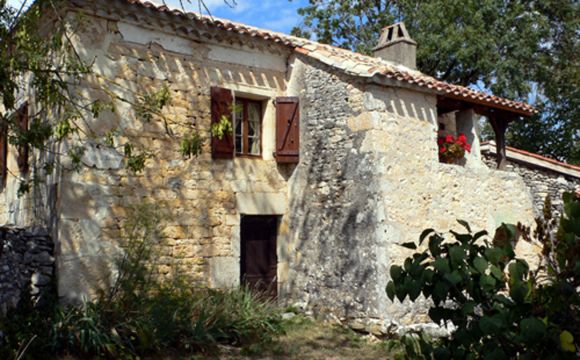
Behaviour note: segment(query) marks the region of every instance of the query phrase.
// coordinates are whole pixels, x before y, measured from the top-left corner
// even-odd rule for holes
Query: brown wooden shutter
[[[300,116],[299,109],[299,101],[298,97],[278,97],[276,100],[276,149],[275,156],[278,163],[299,163],[299,120]]]
[[[6,183],[7,175],[8,142],[7,129],[6,123],[0,126],[0,187],[4,187]]]
[[[25,143],[20,145],[18,151],[18,156],[17,161],[19,169],[21,173],[27,173],[29,168],[28,160],[29,154],[29,143]],[[29,124],[28,105],[27,103],[20,108],[18,115],[18,124],[22,132],[27,132]]]
[[[217,87],[211,87],[211,104],[212,124],[219,123],[222,116],[226,116],[231,123],[232,119],[232,110],[233,96],[231,90]],[[217,158],[228,159],[233,158],[234,152],[234,147],[233,134],[226,134],[222,139],[212,136],[211,140],[212,158],[217,159]]]

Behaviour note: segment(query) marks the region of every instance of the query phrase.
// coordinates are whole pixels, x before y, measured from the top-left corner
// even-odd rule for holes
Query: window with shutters
[[[213,135],[211,140],[212,150],[212,157],[215,159],[230,159],[234,156],[247,157],[262,157],[262,122],[263,114],[261,101],[249,99],[241,97],[235,97],[233,91],[228,89],[216,87],[211,87],[212,119],[212,125],[221,123],[224,119],[230,123],[233,129],[232,134],[225,134],[221,138],[217,136]]]
[[[262,150],[262,104],[258,101],[240,98],[235,98],[234,117],[235,152],[237,156],[261,156]]]
[[[286,164],[299,163],[300,135],[300,129],[299,125],[300,119],[300,114],[299,101],[298,97],[278,97],[276,100],[276,150],[275,155],[277,163]]]

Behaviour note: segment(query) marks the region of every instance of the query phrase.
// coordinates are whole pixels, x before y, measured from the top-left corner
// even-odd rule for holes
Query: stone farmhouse
[[[416,240],[425,228],[461,230],[455,219],[467,219],[474,228],[492,231],[503,222],[532,222],[534,213],[531,193],[520,176],[506,170],[505,130],[510,122],[521,121],[537,112],[532,106],[437,80],[415,69],[415,44],[402,23],[385,28],[372,57],[315,42],[216,18],[180,11],[138,0],[65,0],[57,15],[46,13],[46,22],[82,20],[71,38],[78,53],[95,71],[76,86],[77,92],[95,100],[104,97],[102,85],[126,100],[167,85],[172,99],[165,112],[176,121],[169,125],[173,134],[184,135],[195,129],[207,140],[199,157],[185,158],[179,154],[180,137],[170,137],[162,120],[139,121],[133,107],[120,101],[86,125],[99,136],[115,130],[119,137],[147,146],[156,155],[145,163],[144,172],[134,174],[124,167],[122,150],[87,145],[80,171],[59,170],[37,189],[24,196],[17,197],[18,178],[28,176],[47,154],[3,146],[0,162],[5,187],[0,195],[0,222],[22,226],[45,226],[54,240],[59,296],[71,302],[92,296],[114,276],[113,258],[119,253],[118,236],[128,206],[145,200],[166,206],[173,213],[164,232],[163,255],[158,260],[159,275],[187,274],[193,286],[230,287],[243,283],[268,285],[282,304],[300,303],[310,309],[348,319],[363,318],[407,324],[419,321],[411,304],[390,303],[385,292],[390,267],[411,253],[397,244]],[[459,165],[439,162],[437,138],[443,135],[465,133],[472,150]],[[496,131],[497,164],[486,166],[480,151],[478,119],[484,115]],[[213,139],[209,129],[225,115],[232,123],[233,134]],[[34,94],[21,95],[23,127],[34,110]],[[535,251],[530,245],[522,244],[522,253]]]

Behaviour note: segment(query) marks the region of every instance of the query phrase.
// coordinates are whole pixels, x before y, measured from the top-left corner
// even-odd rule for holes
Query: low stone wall
[[[540,216],[542,212],[546,196],[550,195],[554,211],[557,215],[561,213],[563,204],[562,195],[566,192],[573,192],[580,189],[580,178],[558,172],[540,168],[534,165],[522,163],[510,160],[507,167],[507,171],[515,172],[522,177],[525,183],[530,189],[533,199],[534,212],[536,216]],[[490,168],[494,168],[496,164],[495,154],[487,152],[482,154],[486,163]]]
[[[39,228],[25,229],[10,227],[0,227],[0,314],[4,315],[10,309],[15,307],[22,302],[29,302],[33,305],[37,305],[46,300],[51,291],[55,260],[53,256],[54,247],[51,238],[45,230]]]

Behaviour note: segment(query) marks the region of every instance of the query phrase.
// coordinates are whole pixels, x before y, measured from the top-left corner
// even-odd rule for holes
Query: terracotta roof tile
[[[556,165],[560,166],[577,171],[580,171],[580,166],[572,165],[549,157],[543,156],[538,154],[512,147],[506,145],[506,149],[522,155],[537,159]],[[495,142],[491,141],[486,141],[481,143],[482,146],[488,145],[492,147],[496,147]]]
[[[185,13],[178,9],[171,9],[164,5],[156,5],[150,2],[141,0],[122,0],[130,4],[182,17],[187,17],[195,21],[199,21],[207,25],[253,37],[257,37],[293,48],[298,53],[309,56],[326,64],[343,70],[347,70],[349,74],[364,77],[383,76],[387,78],[430,89],[434,89],[442,95],[449,96],[462,100],[481,103],[488,106],[512,111],[528,116],[538,113],[537,109],[526,103],[502,98],[462,86],[447,83],[412,69],[374,57],[364,55],[329,45],[323,44],[273,31],[265,30],[227,20],[191,12]]]

